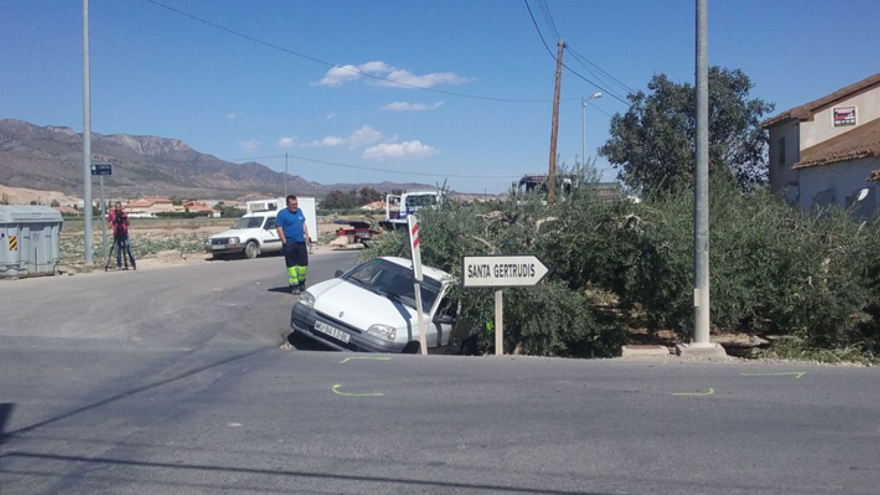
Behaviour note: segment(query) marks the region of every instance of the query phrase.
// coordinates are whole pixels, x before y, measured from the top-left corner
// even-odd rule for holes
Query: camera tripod
[[[128,249],[126,249],[126,243],[131,242],[127,239],[124,241],[118,241],[114,236],[114,241],[109,252],[107,260],[105,266],[105,271],[108,271],[114,256],[114,252],[118,244],[121,250],[122,257],[124,264],[124,270],[129,270],[129,260]],[[132,262],[132,268],[136,270],[136,265]]]

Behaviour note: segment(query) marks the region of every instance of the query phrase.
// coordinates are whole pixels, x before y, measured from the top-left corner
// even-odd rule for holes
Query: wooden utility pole
[[[554,203],[556,182],[556,152],[558,132],[558,118],[561,82],[561,76],[562,62],[564,43],[561,37],[558,44],[558,51],[554,98],[551,137],[550,155],[549,164],[549,184],[548,203],[552,205]]]

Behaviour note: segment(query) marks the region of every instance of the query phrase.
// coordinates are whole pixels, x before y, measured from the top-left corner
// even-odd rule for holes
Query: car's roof
[[[256,211],[249,212],[243,215],[242,218],[256,217],[277,216],[278,211],[268,210],[260,210]]]
[[[422,270],[423,274],[429,277],[442,282],[452,276],[450,274],[442,270],[422,264]],[[396,257],[384,257],[380,258],[405,267],[412,270],[412,260]]]

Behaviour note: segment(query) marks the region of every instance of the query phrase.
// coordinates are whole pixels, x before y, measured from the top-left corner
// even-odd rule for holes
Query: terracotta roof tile
[[[799,162],[793,165],[792,169],[800,169],[875,156],[880,156],[880,119],[875,119],[838,136],[801,151]]]
[[[821,98],[781,113],[764,121],[762,127],[767,128],[779,122],[790,119],[806,120],[810,120],[814,114],[840,101],[848,98],[858,93],[864,92],[880,85],[880,72],[853,84],[849,85]]]

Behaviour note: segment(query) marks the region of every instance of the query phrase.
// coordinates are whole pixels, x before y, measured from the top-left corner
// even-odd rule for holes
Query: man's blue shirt
[[[285,237],[288,241],[301,242],[305,242],[304,233],[305,216],[303,214],[301,209],[297,208],[296,212],[291,212],[286,208],[278,212],[276,219],[276,226],[281,226]]]

